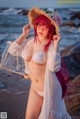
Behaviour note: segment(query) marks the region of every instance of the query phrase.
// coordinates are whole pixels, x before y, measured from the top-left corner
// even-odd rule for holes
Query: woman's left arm
[[[59,47],[60,37],[61,36],[55,35],[53,37],[53,44],[51,44],[51,46],[48,52],[48,58],[47,65],[49,70],[53,72],[55,72],[59,71],[59,70],[61,66],[61,59]]]

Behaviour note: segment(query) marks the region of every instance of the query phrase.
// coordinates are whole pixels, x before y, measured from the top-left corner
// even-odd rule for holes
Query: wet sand
[[[7,112],[7,119],[25,119],[25,115],[26,111],[27,103],[29,92],[29,86],[28,89],[25,93],[21,94],[10,94],[9,92],[3,91],[0,92],[0,112]],[[72,119],[80,119],[80,116],[72,116]]]
[[[80,119],[80,116],[72,116],[72,119]]]
[[[0,94],[0,112],[7,112],[7,119],[25,119],[26,108],[27,104],[28,96],[28,92],[24,93],[25,94],[21,94],[15,95],[17,94],[11,94],[5,91],[1,91]]]

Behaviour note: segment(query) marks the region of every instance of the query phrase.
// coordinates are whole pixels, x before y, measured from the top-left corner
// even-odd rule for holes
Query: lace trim
[[[52,110],[49,114],[49,118],[47,119],[72,119],[70,115],[69,116],[68,112],[57,113],[53,111]]]

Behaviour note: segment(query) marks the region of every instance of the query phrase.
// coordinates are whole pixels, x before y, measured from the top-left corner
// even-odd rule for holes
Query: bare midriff
[[[28,61],[29,72],[30,78],[31,76],[31,82],[32,80],[31,86],[38,91],[43,92],[44,90],[44,82],[45,72],[46,64],[39,64],[35,62],[32,60],[29,62]]]

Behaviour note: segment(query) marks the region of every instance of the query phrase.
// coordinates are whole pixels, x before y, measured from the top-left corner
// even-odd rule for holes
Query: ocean
[[[1,56],[1,55],[6,45],[6,42],[9,41],[13,41],[17,39],[22,32],[22,30],[23,26],[29,22],[28,19],[29,18],[25,15],[17,14],[23,10],[23,8],[0,8],[0,58]],[[60,26],[61,41],[60,42],[60,50],[62,50],[69,46],[74,44],[80,41],[80,25],[78,27],[78,24],[80,24],[80,21],[78,18],[73,19],[75,20],[70,20],[70,18],[73,12],[79,12],[80,10],[80,9],[66,8],[63,9],[63,8],[54,9],[55,11],[59,11],[58,12],[62,18],[62,22],[68,22],[70,21],[75,23],[77,25],[75,26]],[[24,86],[22,85],[27,85],[29,82],[27,80],[19,78],[19,80],[13,79],[12,78],[12,77],[8,75],[1,71],[0,72],[0,88],[1,92],[3,90],[9,91],[8,92],[17,94],[24,93],[25,91]],[[33,29],[31,29],[30,36],[34,35],[33,34]],[[7,77],[9,79],[6,79],[6,75]]]

